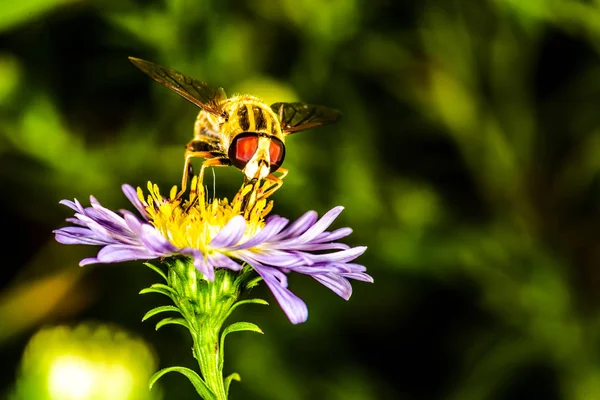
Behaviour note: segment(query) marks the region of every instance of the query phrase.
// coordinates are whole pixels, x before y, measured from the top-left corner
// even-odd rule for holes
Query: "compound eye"
[[[272,137],[270,141],[269,153],[271,166],[270,167],[271,172],[275,172],[282,165],[285,155],[285,147],[282,141],[274,137]]]
[[[258,135],[255,133],[244,133],[235,137],[229,148],[228,155],[232,163],[239,169],[243,169],[247,163],[255,153],[258,147]]]

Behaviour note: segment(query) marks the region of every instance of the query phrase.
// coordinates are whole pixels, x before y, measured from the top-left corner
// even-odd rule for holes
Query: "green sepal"
[[[242,381],[240,375],[237,373],[233,373],[231,374],[225,378],[224,382],[225,390],[226,395],[228,396],[229,388],[232,381],[234,380],[238,382]]]
[[[223,367],[224,359],[224,344],[226,335],[233,332],[246,331],[250,331],[259,333],[263,335],[263,331],[255,324],[247,322],[236,322],[226,327],[223,331],[221,335],[220,341],[219,364],[219,371],[222,371]]]
[[[166,306],[160,306],[153,309],[149,311],[143,316],[142,321],[142,322],[162,312],[177,312],[181,314],[181,310],[178,308],[174,306],[168,305],[164,305]]]
[[[153,374],[149,382],[149,388],[151,389],[158,379],[168,372],[178,372],[187,377],[194,387],[199,395],[205,400],[216,400],[214,393],[208,388],[206,384],[198,374],[194,371],[188,368],[182,367],[169,367],[160,370]]]
[[[143,264],[157,273],[166,281],[168,281],[167,277],[163,271],[161,269],[154,265],[150,263],[145,263]]]
[[[168,317],[170,318],[165,318],[160,321],[156,324],[155,329],[157,330],[166,325],[172,324],[184,326],[186,328],[191,331],[191,329],[188,323],[185,319],[181,318],[174,318]]]

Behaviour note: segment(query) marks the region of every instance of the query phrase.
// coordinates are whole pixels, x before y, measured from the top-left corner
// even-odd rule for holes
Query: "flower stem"
[[[154,285],[146,291],[166,294],[172,299],[176,308],[160,307],[146,315],[154,315],[163,310],[178,310],[183,318],[177,319],[166,319],[158,324],[174,323],[188,328],[193,340],[193,355],[199,366],[201,377],[194,372],[182,367],[168,368],[162,371],[172,370],[185,371],[186,376],[192,381],[200,396],[207,400],[227,400],[229,384],[233,378],[239,380],[239,375],[235,374],[223,379],[223,338],[229,333],[239,331],[251,331],[263,333],[256,325],[245,322],[234,323],[223,329],[224,323],[234,309],[243,303],[266,304],[265,300],[255,299],[238,301],[240,294],[246,289],[255,284],[254,280],[249,280],[252,271],[249,267],[239,272],[222,269],[216,269],[214,281],[208,281],[194,266],[190,259],[173,257],[164,261],[168,267],[166,278],[168,286],[162,285]],[[156,379],[166,373],[159,371]]]
[[[227,395],[224,384],[223,375],[219,368],[219,332],[211,332],[211,328],[201,330],[198,335],[192,335],[194,339],[194,346],[193,348],[194,356],[197,360],[204,379],[209,389],[213,392],[216,400],[227,400]]]

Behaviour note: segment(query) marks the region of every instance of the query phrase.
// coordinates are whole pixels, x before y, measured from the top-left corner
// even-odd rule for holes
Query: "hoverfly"
[[[262,194],[260,198],[266,198],[276,191],[282,184],[288,170],[281,167],[285,157],[285,139],[287,135],[303,130],[337,121],[342,116],[338,110],[324,106],[299,103],[278,102],[269,106],[254,96],[246,95],[227,96],[223,88],[213,88],[202,82],[187,76],[177,71],[137,58],[129,57],[130,61],[138,68],[152,78],[201,108],[194,125],[194,137],[186,146],[181,190],[176,197],[180,197],[185,192],[190,171],[192,158],[204,158],[197,181],[202,184],[205,167],[228,166],[233,165],[243,172],[245,184],[266,180],[272,183]],[[275,176],[275,171],[282,175]]]

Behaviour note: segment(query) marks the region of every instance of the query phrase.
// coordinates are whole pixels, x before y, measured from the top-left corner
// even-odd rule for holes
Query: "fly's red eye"
[[[248,161],[252,158],[256,151],[258,146],[258,135],[251,133],[245,133],[236,137],[229,148],[229,157],[233,164],[238,168],[243,169]]]
[[[274,141],[271,141],[269,151],[270,158],[270,162],[275,164],[279,163],[281,155],[282,155],[282,150],[280,144]]]
[[[241,161],[247,162],[254,154],[256,152],[258,141],[256,137],[245,137],[237,141],[235,158]]]
[[[269,152],[271,168],[271,172],[275,172],[282,165],[285,154],[285,147],[283,143],[279,139],[272,137],[270,143]]]

